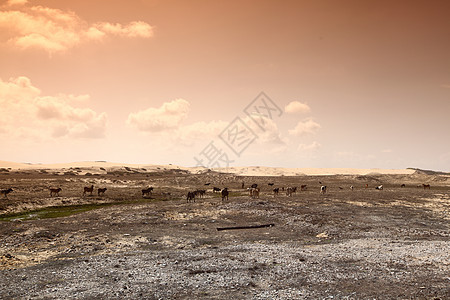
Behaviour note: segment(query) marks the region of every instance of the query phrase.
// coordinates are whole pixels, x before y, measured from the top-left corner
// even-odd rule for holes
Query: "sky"
[[[416,168],[450,171],[450,1],[364,1],[188,0],[103,0],[81,1],[57,0],[0,0],[0,160],[35,163],[57,163],[83,161],[103,161],[146,164],[202,165],[206,167],[247,166],[341,168]]]

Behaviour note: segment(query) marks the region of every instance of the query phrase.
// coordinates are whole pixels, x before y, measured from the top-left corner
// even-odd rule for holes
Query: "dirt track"
[[[323,298],[346,299],[390,299],[395,298],[450,299],[450,199],[449,178],[444,176],[408,175],[270,177],[244,178],[222,174],[191,175],[174,172],[151,174],[110,174],[89,176],[61,175],[34,172],[12,173],[0,175],[2,189],[12,186],[15,191],[1,201],[0,210],[3,214],[57,205],[71,206],[98,203],[110,203],[99,208],[64,217],[44,219],[7,221],[0,222],[0,299],[94,298],[99,299],[145,298],[150,299],[226,299],[312,299]],[[287,197],[283,193],[275,198],[267,182],[275,182],[275,187],[308,185],[308,189]],[[204,188],[205,182],[211,182],[206,197],[186,204],[185,191]],[[247,185],[256,182],[263,188],[260,199],[251,199],[241,187],[242,180]],[[91,184],[108,189],[104,197],[82,195],[82,188]],[[219,195],[211,192],[212,186],[230,187],[230,201],[222,202]],[[271,224],[276,226],[264,228],[216,231],[218,227]],[[140,190],[148,186],[156,187],[151,199],[142,199]],[[60,197],[49,198],[48,187],[63,187]],[[328,193],[322,196],[319,192],[319,180],[328,186]],[[418,183],[431,183],[431,190],[417,188]],[[384,191],[373,189],[378,184],[384,184]]]

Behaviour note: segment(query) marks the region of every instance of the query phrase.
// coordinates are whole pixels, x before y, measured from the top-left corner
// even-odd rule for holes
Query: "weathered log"
[[[225,227],[217,228],[216,227],[217,231],[229,230],[246,229],[252,229],[259,228],[272,227],[276,225],[274,224],[265,224],[261,225],[257,225],[243,226]]]

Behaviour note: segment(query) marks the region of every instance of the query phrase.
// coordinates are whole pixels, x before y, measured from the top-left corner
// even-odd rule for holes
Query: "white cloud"
[[[311,110],[309,106],[307,104],[299,102],[300,101],[294,101],[285,106],[285,111],[286,113],[297,114],[309,113]]]
[[[230,121],[216,120],[195,122],[188,124],[182,124],[188,117],[190,105],[188,101],[182,99],[178,99],[173,101],[164,103],[159,108],[152,108],[129,114],[127,121],[127,125],[135,128],[142,132],[152,134],[152,139],[156,139],[162,144],[188,147],[205,145],[214,140],[220,141],[219,135],[230,125]],[[271,151],[271,148],[276,147],[279,151],[280,147],[285,148],[287,141],[281,135],[276,123],[272,120],[264,117],[264,131],[248,116],[241,119],[257,137],[253,144],[266,147],[264,151]]]
[[[75,106],[87,101],[90,97],[87,95],[78,96],[62,94],[55,96],[42,96],[40,90],[32,85],[31,81],[26,77],[19,77],[17,78],[12,78],[8,81],[4,81],[0,79],[0,105],[2,113],[2,134],[10,136],[19,136],[39,139],[53,137],[92,138],[100,138],[104,137],[106,129],[107,117],[106,113],[98,113],[88,108],[80,108]]]
[[[289,134],[295,136],[300,136],[317,133],[316,132],[322,127],[318,123],[314,121],[310,118],[309,118],[302,121],[299,121],[294,129],[290,130],[289,129]]]
[[[5,29],[8,33],[8,43],[20,49],[36,48],[45,50],[50,53],[64,51],[83,43],[93,40],[100,40],[107,36],[118,36],[132,38],[148,38],[153,36],[153,27],[146,23],[141,21],[135,21],[125,24],[102,22],[91,24],[77,16],[74,12],[66,11],[39,6],[28,7],[24,6],[18,7],[14,6],[14,10],[0,11],[0,29]],[[26,1],[15,0],[7,3],[11,4],[26,4]]]
[[[145,110],[129,114],[127,124],[137,128],[141,131],[150,132],[164,132],[162,131],[177,129],[180,125],[182,121],[186,119],[189,112],[190,106],[189,102],[183,99],[177,99],[170,102],[166,102],[160,108],[149,108]]]

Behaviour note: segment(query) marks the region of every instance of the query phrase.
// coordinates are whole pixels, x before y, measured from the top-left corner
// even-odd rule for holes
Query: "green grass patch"
[[[135,199],[126,201],[103,203],[96,203],[76,205],[58,206],[54,206],[16,213],[6,214],[0,215],[0,221],[14,221],[21,220],[19,221],[44,219],[65,217],[93,210],[116,205],[124,205],[163,201],[163,199],[145,198],[140,199]]]
[[[112,203],[106,203],[104,204],[88,204],[82,205],[60,206],[56,206],[44,208],[36,210],[28,211],[17,213],[1,215],[0,217],[0,221],[32,220],[52,218],[65,217],[76,214],[100,208],[113,205]]]

